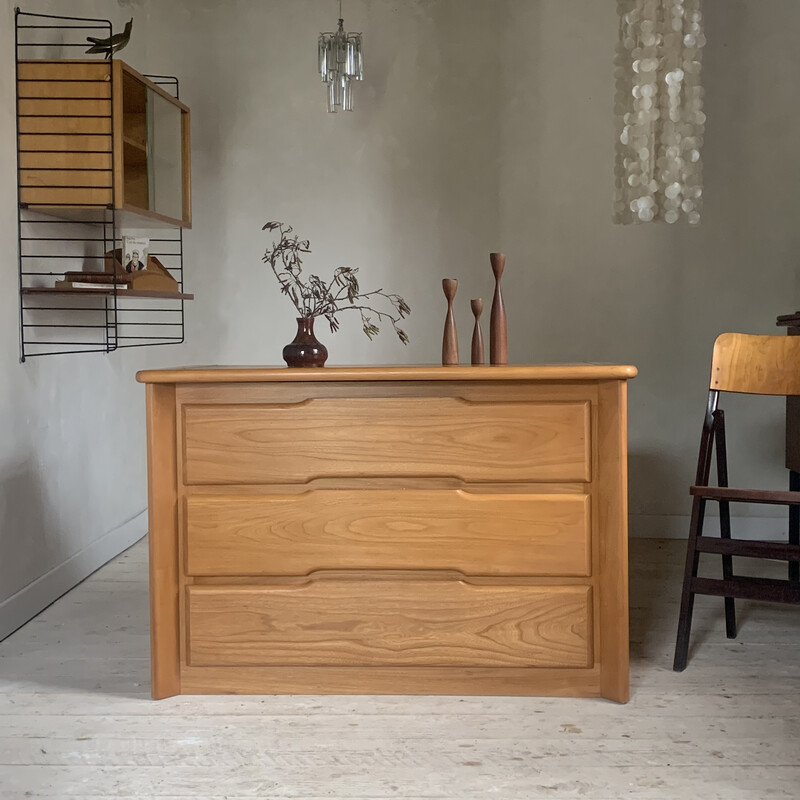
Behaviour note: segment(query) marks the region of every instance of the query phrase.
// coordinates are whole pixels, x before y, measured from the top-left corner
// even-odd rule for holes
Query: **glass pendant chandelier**
[[[318,61],[321,78],[328,86],[328,112],[335,113],[340,109],[346,111],[353,111],[353,88],[351,81],[363,80],[362,33],[345,33],[342,15],[342,0],[339,0],[339,11],[338,28],[336,32],[325,32],[320,34],[318,42]]]

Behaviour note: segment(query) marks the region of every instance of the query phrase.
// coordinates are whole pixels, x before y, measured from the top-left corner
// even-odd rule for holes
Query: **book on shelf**
[[[130,235],[123,235],[121,238],[121,244],[122,264],[126,273],[133,273],[144,271],[148,268],[148,258],[150,247],[150,242],[149,237],[136,236]]]
[[[115,283],[120,284],[129,284],[132,280],[126,276],[118,276],[105,272],[69,271],[64,274],[64,281],[111,285]]]
[[[111,293],[116,285],[117,291],[123,291],[128,289],[128,284],[118,284],[98,282],[74,281],[63,280],[55,282],[55,288],[60,289],[85,289],[101,291]]]

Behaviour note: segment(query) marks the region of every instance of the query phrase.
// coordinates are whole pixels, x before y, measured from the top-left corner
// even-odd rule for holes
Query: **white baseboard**
[[[657,515],[631,514],[629,518],[629,537],[634,538],[652,538],[687,539],[690,519],[689,515]],[[788,517],[732,517],[731,525],[733,538],[755,540],[780,540],[786,538],[788,527]],[[707,515],[703,531],[715,536],[718,532],[718,517]]]
[[[95,571],[146,535],[148,526],[147,511],[145,510],[132,519],[106,534],[67,560],[28,585],[0,604],[0,641],[27,622],[60,597]]]

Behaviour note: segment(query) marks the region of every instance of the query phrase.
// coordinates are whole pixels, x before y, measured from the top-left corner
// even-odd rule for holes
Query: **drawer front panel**
[[[275,483],[304,483],[324,477],[452,477],[472,482],[513,481],[581,482],[590,480],[589,402],[541,403],[534,402],[476,403],[450,397],[418,398],[319,398],[292,405],[184,405],[184,477],[186,484]]]
[[[239,666],[274,665],[403,666],[592,667],[590,586],[476,586],[457,581],[431,580],[330,580],[292,586],[224,587],[188,587],[187,609],[189,631],[187,655],[191,666]]]
[[[186,566],[188,575],[209,576],[257,575],[304,575],[318,569],[453,569],[474,575],[557,575],[586,576],[590,574],[590,501],[587,495],[543,494],[474,494],[450,490],[408,490],[320,490],[297,495],[225,496],[189,496],[186,501]]]

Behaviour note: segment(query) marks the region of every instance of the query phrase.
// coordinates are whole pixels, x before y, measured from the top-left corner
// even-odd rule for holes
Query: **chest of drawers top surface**
[[[631,365],[597,364],[547,364],[541,365],[455,366],[442,367],[435,365],[403,366],[350,366],[300,369],[294,368],[246,366],[196,366],[139,371],[136,379],[142,383],[184,384],[189,383],[231,383],[305,381],[318,382],[341,381],[500,381],[517,380],[550,381],[578,381],[623,380],[637,377],[637,368]]]

